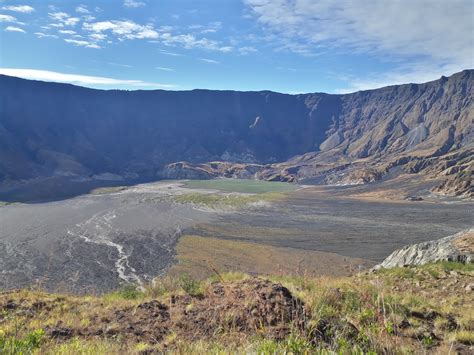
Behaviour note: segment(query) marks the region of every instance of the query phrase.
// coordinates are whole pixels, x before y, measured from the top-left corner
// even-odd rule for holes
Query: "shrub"
[[[179,282],[180,286],[188,295],[193,296],[198,296],[202,295],[201,286],[199,282],[195,280],[188,274],[182,274],[179,279]]]
[[[27,334],[24,338],[20,339],[13,336],[7,337],[0,335],[0,354],[25,354],[30,353],[39,348],[43,339],[45,334],[43,329],[38,329]]]
[[[120,289],[109,294],[107,298],[115,299],[119,299],[134,300],[139,299],[144,297],[144,293],[138,289],[136,285],[130,284],[124,286]]]

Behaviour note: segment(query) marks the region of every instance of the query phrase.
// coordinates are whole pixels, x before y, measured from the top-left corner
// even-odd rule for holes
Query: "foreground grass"
[[[83,297],[60,295],[24,290],[0,294],[0,354],[27,354],[31,353],[72,354],[91,354],[150,353],[154,351],[203,354],[252,353],[260,354],[347,353],[423,353],[430,352],[442,354],[461,352],[470,353],[474,344],[474,295],[465,285],[474,279],[473,266],[454,263],[439,263],[413,268],[399,268],[349,277],[297,277],[275,276],[270,279],[287,287],[293,295],[303,301],[308,312],[306,330],[295,329],[282,339],[274,339],[261,328],[253,334],[243,333],[236,328],[220,330],[206,337],[196,338],[179,336],[173,329],[169,329],[163,339],[155,342],[127,338],[119,332],[106,332],[115,326],[109,317],[122,309],[134,309],[147,302],[158,300],[164,304],[171,304],[176,297],[189,297],[196,302],[206,295],[210,286],[218,282],[226,286],[252,277],[242,273],[219,273],[216,269],[213,277],[200,282],[185,274],[175,277],[163,277],[142,291],[130,285],[101,297]],[[65,329],[86,329],[99,320],[105,324],[106,333],[79,335],[70,337],[52,336],[52,330]],[[224,310],[216,310],[216,317],[232,317]],[[185,310],[191,312],[194,304],[192,300]]]

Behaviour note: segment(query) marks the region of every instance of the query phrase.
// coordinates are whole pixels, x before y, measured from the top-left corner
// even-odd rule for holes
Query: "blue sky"
[[[194,0],[62,0],[0,0],[0,73],[33,79],[66,82],[98,88],[190,90],[196,88],[246,90],[270,90],[289,93],[312,92],[343,93],[401,83],[429,81],[474,66],[474,0],[468,0],[379,0]]]

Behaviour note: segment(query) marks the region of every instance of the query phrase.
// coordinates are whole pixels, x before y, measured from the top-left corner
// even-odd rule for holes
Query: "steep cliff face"
[[[377,155],[394,153],[405,155],[409,154],[419,156],[434,156],[441,155],[455,148],[460,148],[473,143],[474,139],[474,127],[472,123],[474,118],[473,99],[473,71],[465,71],[448,78],[444,77],[434,82],[417,85],[413,84],[389,87],[371,91],[352,94],[343,96],[343,109],[338,122],[331,128],[338,132],[345,139],[340,145],[349,156],[360,158]]]
[[[268,162],[282,161],[293,155],[316,149],[324,135],[324,115],[309,118],[311,108],[305,104],[305,96],[295,96],[266,92],[242,92],[197,90],[188,92],[138,91],[133,92],[92,90],[69,85],[28,81],[9,77],[0,77],[1,103],[0,107],[1,171],[12,178],[23,178],[51,172],[112,172],[153,170],[167,163],[183,160],[198,162],[217,160]],[[320,95],[318,105],[331,106],[332,96]]]
[[[270,92],[244,92],[197,90],[183,92],[175,91],[108,91],[88,89],[65,84],[39,82],[0,76],[0,179],[14,180],[55,174],[82,175],[110,172],[120,174],[134,173],[154,175],[157,171],[164,177],[173,177],[174,168],[192,176],[193,165],[216,161],[260,165],[252,177],[289,181],[318,177],[323,173],[370,166],[371,172],[351,172],[359,179],[371,181],[392,166],[403,165],[415,170],[437,169],[436,174],[447,174],[445,170],[451,168],[452,174],[472,168],[472,150],[474,145],[473,70],[467,70],[448,77],[424,84],[409,84],[344,95],[313,94],[289,95]],[[456,152],[464,153],[463,163],[453,170],[459,159],[445,166],[439,166],[439,158]],[[166,166],[179,161],[188,161],[186,173],[176,165]],[[322,178],[323,182],[338,180],[336,176]]]

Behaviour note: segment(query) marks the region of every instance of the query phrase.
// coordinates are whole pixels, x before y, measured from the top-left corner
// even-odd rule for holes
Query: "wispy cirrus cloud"
[[[27,5],[21,5],[13,6],[15,5],[11,5],[9,6],[2,6],[0,9],[6,11],[18,12],[23,13],[30,13],[36,10],[32,7]]]
[[[127,68],[132,68],[133,66],[131,65],[118,63],[112,62],[111,62],[106,63],[110,65],[117,66]]]
[[[136,8],[145,6],[146,4],[145,2],[136,0],[124,0],[123,5],[124,7],[131,8]]]
[[[245,46],[238,48],[239,53],[245,55],[252,53],[258,52],[258,50],[253,46]]]
[[[160,53],[171,56],[179,57],[183,57],[185,55],[178,53],[172,52],[164,50],[160,50]]]
[[[26,31],[21,28],[13,26],[7,26],[4,30],[4,31],[11,32],[15,32],[26,33]]]
[[[35,80],[58,82],[89,86],[94,85],[115,86],[142,87],[159,89],[171,89],[176,87],[176,85],[147,82],[140,80],[127,80],[103,77],[90,76],[75,74],[67,74],[58,72],[42,70],[30,69],[0,68],[0,74]]]
[[[89,48],[100,49],[101,47],[101,46],[95,43],[83,40],[69,39],[64,39],[65,42],[73,44],[77,46]]]
[[[183,47],[187,49],[198,48],[212,51],[229,52],[233,51],[233,47],[225,45],[222,45],[221,41],[209,39],[205,37],[199,38],[191,34],[181,34],[175,35],[167,32],[163,33],[159,36],[161,42],[166,45],[171,46],[178,45]]]
[[[91,35],[87,36],[93,40],[98,41],[102,41],[106,39],[107,37],[107,35],[100,33],[92,33],[94,34],[89,34]]]
[[[75,10],[76,12],[82,14],[90,14],[90,12],[87,7],[88,6],[82,5],[80,5],[75,8]]]
[[[361,77],[354,75],[347,75],[339,77],[350,84],[347,86],[336,90],[336,93],[343,94],[364,90],[368,90],[393,85],[398,85],[410,83],[425,83],[439,78],[447,73],[454,73],[459,71],[460,69],[450,64],[448,64],[437,66],[430,66],[423,63],[410,63],[412,64],[400,66],[396,69],[382,73],[376,73]],[[334,76],[338,79],[338,75]]]
[[[53,38],[57,39],[58,37],[57,35],[49,34],[41,32],[35,32],[34,34],[39,38]]]
[[[400,0],[392,2],[364,0],[343,0],[335,2],[330,0],[244,0],[250,14],[264,30],[266,40],[274,45],[274,49],[310,56],[326,51],[364,54],[390,62],[395,66],[390,73],[384,72],[382,76],[389,80],[410,76],[410,81],[425,81],[429,72],[431,79],[474,66],[474,57],[472,51],[474,47],[474,22],[472,16],[474,12],[474,2],[469,0],[432,1],[426,0]],[[364,88],[393,83],[392,81],[359,79],[354,77],[352,88]],[[406,68],[407,63],[413,67],[412,71]]]
[[[200,61],[212,64],[220,64],[220,62],[219,61],[207,58],[198,58],[199,61],[200,59]]]
[[[165,67],[161,67],[157,66],[159,67],[155,67],[155,69],[163,71],[174,71],[176,70],[171,68]]]
[[[59,30],[59,33],[69,35],[75,35],[76,33],[76,31],[70,30]]]

